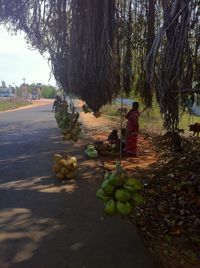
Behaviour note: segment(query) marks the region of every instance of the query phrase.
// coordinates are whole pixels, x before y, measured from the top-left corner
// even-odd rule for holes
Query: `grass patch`
[[[0,111],[4,111],[18,108],[23,106],[30,105],[31,103],[30,101],[26,101],[21,99],[10,99],[8,100],[0,99]]]
[[[154,102],[151,110],[148,110],[142,113],[140,119],[140,129],[145,131],[146,132],[162,133],[163,130],[164,132],[163,123],[162,116],[161,116],[158,105]],[[179,129],[184,129],[185,134],[188,135],[193,133],[189,132],[189,128],[188,125],[196,123],[200,123],[200,116],[192,115],[186,112],[180,117]],[[112,103],[112,105],[107,105],[101,108],[102,115],[103,114],[110,119],[116,121],[116,124],[120,122],[120,114],[118,110],[121,107],[120,104]],[[126,120],[124,118],[123,122],[123,126],[127,125],[126,124]],[[124,105],[128,110],[132,107],[125,105]],[[140,109],[141,111],[144,107],[145,106],[141,105]]]
[[[110,105],[106,105],[101,108],[101,112],[107,116],[112,117],[116,117],[120,116],[120,112],[119,114],[118,109],[121,107],[119,106],[121,105],[117,104],[114,103]]]

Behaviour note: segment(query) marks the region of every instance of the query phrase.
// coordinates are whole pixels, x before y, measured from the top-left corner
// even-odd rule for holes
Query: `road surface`
[[[106,217],[102,211],[102,203],[95,197],[95,193],[102,180],[102,170],[98,170],[92,161],[84,158],[84,141],[80,141],[76,144],[63,142],[49,104],[37,107],[0,114],[0,268],[59,268],[149,268],[153,267],[151,259],[133,225],[126,220],[122,220],[118,217]],[[55,179],[52,173],[52,154],[66,149],[73,155],[78,157],[79,167],[77,178],[66,183],[62,183]]]

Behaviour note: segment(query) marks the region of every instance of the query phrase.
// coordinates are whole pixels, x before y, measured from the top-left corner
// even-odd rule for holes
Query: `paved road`
[[[10,267],[15,268],[119,268],[153,268],[151,260],[142,243],[133,225],[126,221],[122,221],[117,217],[110,218],[103,215],[101,202],[95,198],[95,192],[101,181],[102,171],[95,168],[94,161],[84,159],[83,155],[84,147],[84,141],[78,143],[74,146],[70,143],[63,143],[51,111],[51,107],[47,105],[33,108],[0,114],[0,268]],[[51,172],[52,162],[52,154],[63,149],[78,157],[80,169],[76,179],[63,184],[55,179]]]

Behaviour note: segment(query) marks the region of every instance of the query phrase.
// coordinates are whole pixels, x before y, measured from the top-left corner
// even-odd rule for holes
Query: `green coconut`
[[[62,119],[62,114],[60,112],[56,112],[55,115],[56,120],[61,121]]]
[[[109,215],[113,215],[116,211],[116,204],[114,200],[112,199],[110,200],[106,203],[106,204],[104,208],[104,212]]]
[[[110,184],[109,180],[105,180],[105,182],[104,180],[101,186],[101,187],[106,194],[111,195],[113,192],[115,188],[115,186],[114,186],[111,184]]]
[[[111,172],[107,171],[106,172],[104,176],[104,180],[108,180],[111,174]]]
[[[96,196],[103,201],[108,201],[111,197],[110,196],[106,196],[105,191],[104,193],[103,189],[98,189],[96,193]]]
[[[58,125],[58,127],[64,129],[65,128],[65,124],[62,120]]]
[[[142,190],[143,186],[142,186],[141,182],[133,178],[128,178],[125,182],[124,187],[130,191],[131,192],[136,192]]]
[[[125,178],[125,172],[122,168],[119,162],[116,162],[116,168],[114,172],[110,175],[109,179],[110,183],[116,186],[122,184],[124,182]]]
[[[115,198],[119,201],[124,202],[128,201],[131,197],[131,195],[126,189],[120,188],[118,189],[116,189],[115,194]]]
[[[114,172],[110,175],[109,179],[110,183],[116,186],[122,184],[124,181],[124,173]]]
[[[81,129],[79,126],[78,126],[74,127],[74,128],[72,132],[72,134],[76,136],[80,133]]]
[[[119,214],[124,215],[130,215],[132,211],[132,206],[128,201],[124,203],[119,201],[117,201],[116,205],[116,209]]]
[[[95,149],[94,145],[90,144],[88,145],[87,146],[87,150],[94,150]]]
[[[94,149],[95,150],[90,150],[86,149],[85,152],[86,155],[90,158],[97,158],[98,156],[98,152]]]
[[[63,116],[62,120],[66,123],[67,122],[69,122],[69,118],[68,115],[63,115]]]

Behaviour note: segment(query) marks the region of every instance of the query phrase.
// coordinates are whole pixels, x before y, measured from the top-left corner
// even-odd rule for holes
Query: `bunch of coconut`
[[[98,153],[97,150],[96,150],[94,145],[93,144],[89,144],[88,146],[87,144],[87,147],[85,151],[85,155],[86,154],[88,158],[97,158],[98,157]]]
[[[63,154],[54,154],[53,157],[54,163],[53,167],[53,171],[55,172],[57,178],[61,180],[73,179],[75,174],[75,172],[77,169],[77,160],[75,157],[71,157],[68,153],[64,152]]]
[[[63,134],[63,140],[67,140],[78,141],[78,139],[82,129],[81,128],[82,123],[78,122],[79,114],[77,111],[76,113],[74,112],[70,113],[68,110],[68,106],[61,106],[61,107],[57,113],[56,111],[55,117],[62,134]]]
[[[67,122],[67,118],[64,117],[67,116],[69,112],[68,111],[68,107],[69,107],[66,101],[64,101],[61,103],[60,104],[57,111],[55,113],[55,118],[56,120],[58,125],[60,124],[61,127],[65,122],[66,120]]]
[[[73,118],[68,125],[69,126],[64,126],[66,127],[61,129],[61,133],[63,134],[63,140],[71,140],[77,142],[80,136],[82,130],[81,125],[82,125],[81,123],[77,121],[73,121]]]
[[[116,164],[116,169],[112,173],[107,171],[104,176],[104,180],[102,184],[100,189],[97,190],[96,195],[99,198],[104,202],[104,212],[109,215],[119,214],[123,216],[127,216],[131,214],[136,206],[144,201],[142,196],[140,193],[142,189],[142,185],[139,181],[134,178],[129,178],[124,170],[118,161]]]
[[[106,156],[116,156],[119,150],[118,146],[115,144],[110,144],[110,143],[106,141],[107,142],[97,142],[95,145],[95,149],[98,151],[99,155]]]

